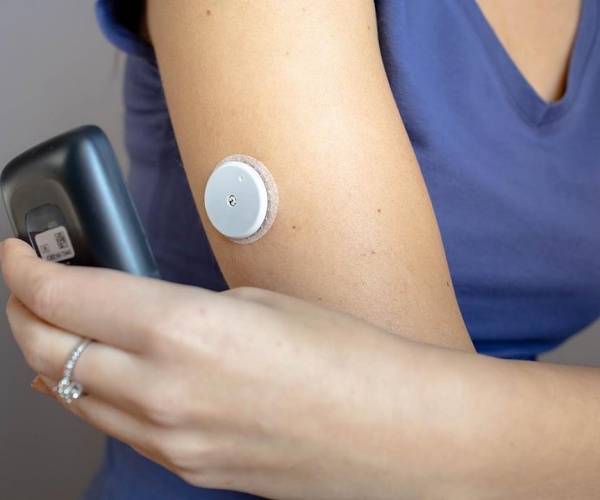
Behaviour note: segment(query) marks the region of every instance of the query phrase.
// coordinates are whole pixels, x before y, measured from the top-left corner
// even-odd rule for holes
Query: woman
[[[89,393],[68,408],[112,436],[104,465],[87,495],[91,498],[243,498],[241,491],[267,498],[594,498],[600,433],[596,423],[598,370],[526,362],[580,330],[600,314],[600,232],[592,230],[599,210],[599,92],[598,0],[536,1],[346,0],[343,7],[330,0],[217,2],[198,0],[123,2],[99,1],[100,22],[111,40],[129,53],[126,77],[127,142],[132,161],[131,186],[165,279],[194,287],[151,281],[102,270],[68,269],[38,261],[25,246],[12,241],[3,245],[3,270],[13,295],[7,308],[13,331],[30,364],[53,388],[70,353],[83,337],[97,340],[76,361],[74,377]],[[269,168],[279,188],[280,208],[273,228],[257,243],[239,246],[220,236],[205,217],[202,194],[211,171],[224,157],[240,153],[256,157]]]

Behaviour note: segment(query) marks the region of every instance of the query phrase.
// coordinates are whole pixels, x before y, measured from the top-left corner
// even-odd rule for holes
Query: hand
[[[13,333],[31,368],[51,387],[60,379],[67,356],[83,337],[95,340],[77,362],[72,378],[82,384],[88,394],[67,407],[75,414],[197,486],[240,490],[274,498],[366,498],[375,494],[369,472],[377,463],[376,450],[382,448],[381,438],[369,427],[369,409],[390,410],[389,392],[378,397],[368,382],[387,387],[398,370],[380,369],[386,353],[398,350],[406,341],[380,331],[352,317],[274,293],[253,289],[240,289],[220,294],[102,269],[69,267],[40,260],[26,243],[10,239],[3,244],[2,271],[12,293],[6,310]],[[357,448],[362,438],[366,456]]]

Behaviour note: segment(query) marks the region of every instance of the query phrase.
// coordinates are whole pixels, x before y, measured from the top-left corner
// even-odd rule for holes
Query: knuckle
[[[227,293],[232,297],[236,299],[256,304],[270,307],[278,305],[283,297],[279,294],[269,290],[251,287],[240,287],[228,291]]]
[[[163,391],[156,391],[146,395],[142,403],[146,417],[152,424],[161,428],[177,428],[183,420],[183,412],[177,400]]]
[[[144,333],[143,350],[147,352],[162,352],[163,336],[163,330],[159,324],[154,322],[146,327]]]
[[[52,318],[57,306],[57,286],[55,281],[48,275],[35,277],[32,282],[31,310],[37,315],[45,319],[49,320]]]
[[[22,344],[21,349],[25,360],[28,366],[34,371],[38,372],[39,370],[40,361],[39,356],[35,350],[31,347],[29,342]]]
[[[174,361],[179,360],[187,353],[193,350],[199,353],[204,353],[208,347],[208,337],[202,333],[210,330],[215,321],[214,316],[208,313],[205,308],[196,304],[187,305],[183,304],[167,311],[164,316],[158,318],[148,326],[144,346],[144,350],[150,355],[161,359]]]
[[[144,328],[144,339],[141,347],[144,352],[159,354],[165,352],[165,342],[167,338],[168,327],[166,325],[164,321],[153,321]]]
[[[182,320],[178,318],[180,311],[176,308],[165,308],[160,315],[153,316],[150,321],[141,319],[145,324],[145,334],[144,345],[146,350],[153,352],[161,353],[165,352],[166,346],[178,328],[178,324]]]
[[[188,483],[196,487],[217,488],[224,486],[217,480],[217,469],[213,455],[209,450],[203,448],[202,445],[189,447],[189,436],[171,436],[171,438],[166,440],[163,445],[164,460],[168,463],[171,469],[181,478]]]
[[[29,338],[22,343],[21,348],[27,365],[33,370],[38,373],[47,373],[46,367],[40,346],[40,342],[35,335],[30,335]]]
[[[231,450],[227,451],[218,441],[203,433],[190,437],[189,430],[183,429],[165,429],[158,427],[153,427],[151,431],[147,433],[146,439],[141,448],[144,450],[144,454],[165,467],[193,486],[209,488],[222,489],[233,484],[227,472],[231,461]]]
[[[257,288],[246,286],[236,288],[231,289],[226,292],[229,296],[242,300],[255,301],[261,298],[263,290]]]
[[[144,450],[144,454],[153,460],[153,461],[161,463],[163,465],[168,465],[168,462],[166,458],[165,448],[165,444],[168,440],[168,433],[162,428],[151,427],[149,432],[144,434],[142,442],[138,443],[140,449]]]
[[[146,398],[144,405],[144,411],[148,420],[155,425],[162,427],[173,427],[176,423],[176,418],[172,409],[161,397],[154,397]]]
[[[167,437],[169,438],[164,439],[161,445],[161,452],[168,463],[177,470],[182,472],[186,470],[190,459],[189,453],[179,440],[172,436]]]
[[[219,486],[204,469],[200,468],[195,468],[194,470],[186,469],[178,469],[178,475],[186,482],[191,485],[197,487],[212,488],[216,488]]]
[[[14,329],[15,321],[15,317],[17,316],[20,306],[20,302],[15,296],[11,294],[7,302],[5,309],[6,315],[9,322],[9,326]]]
[[[34,331],[31,331],[30,325],[24,323],[22,311],[23,307],[15,297],[14,295],[11,295],[6,306],[6,312],[9,325],[26,362],[33,370],[39,372],[41,367],[41,361],[40,354],[41,350]]]
[[[155,428],[150,434],[144,444],[144,448],[154,460],[163,464],[179,475],[186,471],[190,471],[189,466],[194,460],[193,454],[190,450],[189,439],[184,442],[178,437],[176,431]]]

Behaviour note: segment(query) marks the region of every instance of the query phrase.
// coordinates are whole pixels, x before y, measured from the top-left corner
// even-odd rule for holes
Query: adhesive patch
[[[244,155],[233,155],[220,162],[211,175],[207,183],[205,193],[205,206],[208,217],[215,229],[235,243],[243,244],[252,243],[256,241],[266,234],[274,222],[278,206],[278,192],[274,179],[266,167],[259,161],[252,157]]]

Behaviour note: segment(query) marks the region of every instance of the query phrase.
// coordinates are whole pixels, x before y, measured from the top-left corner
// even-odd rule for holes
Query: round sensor
[[[220,164],[211,175],[206,186],[205,197],[205,206],[208,217],[213,226],[223,235],[234,240],[243,240],[252,236],[261,228],[267,216],[268,204],[268,193],[264,181],[254,168],[242,161],[232,160]]]

